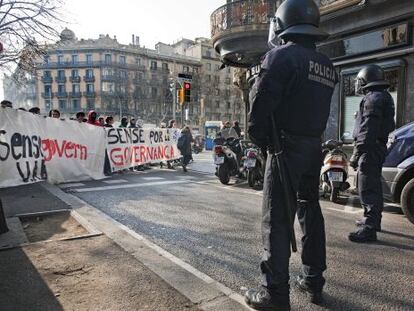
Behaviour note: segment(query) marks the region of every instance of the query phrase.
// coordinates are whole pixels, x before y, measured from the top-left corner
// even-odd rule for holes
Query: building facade
[[[321,0],[320,4],[322,13],[322,27],[332,35],[328,41],[321,44],[318,49],[328,55],[333,61],[339,75],[340,80],[333,98],[331,114],[326,134],[330,138],[338,138],[344,135],[348,143],[352,141],[352,133],[354,125],[354,114],[359,108],[361,97],[355,94],[354,81],[359,70],[364,66],[370,64],[378,64],[385,69],[387,79],[391,86],[389,90],[393,97],[396,105],[396,122],[398,127],[414,120],[414,53],[413,36],[414,14],[414,2],[410,0],[371,0],[367,1],[353,0]]]

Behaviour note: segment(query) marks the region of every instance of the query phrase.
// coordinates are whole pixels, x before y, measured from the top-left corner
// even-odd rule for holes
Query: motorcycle
[[[245,170],[247,173],[247,177],[248,185],[253,188],[257,185],[262,186],[264,181],[265,158],[263,154],[259,148],[255,147],[251,147],[246,149],[243,163]]]
[[[220,142],[216,140],[215,142],[216,144],[214,148],[214,162],[216,166],[216,174],[222,184],[228,184],[231,176],[244,177],[243,173],[242,152],[242,147],[239,138],[228,138]]]
[[[333,140],[329,140],[322,144],[322,148],[324,157],[323,165],[320,176],[323,194],[324,198],[328,193],[330,196],[330,201],[337,203],[340,191],[344,191],[351,187],[347,181],[348,175],[348,163],[347,156],[341,148],[343,144],[342,142]]]

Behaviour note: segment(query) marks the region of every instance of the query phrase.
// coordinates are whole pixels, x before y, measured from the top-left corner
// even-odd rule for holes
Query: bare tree
[[[57,24],[63,23],[60,11],[63,5],[64,0],[28,0],[24,1],[12,0],[0,0],[0,42],[3,44],[4,50],[0,55],[0,68],[12,70],[17,65],[21,72],[33,72],[35,66],[34,61],[40,56],[45,53],[45,46],[38,43],[40,41],[56,41],[59,34]]]

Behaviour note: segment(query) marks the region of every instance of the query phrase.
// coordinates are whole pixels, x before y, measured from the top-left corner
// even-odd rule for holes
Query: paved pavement
[[[107,180],[65,185],[60,188],[75,195],[146,238],[218,281],[238,292],[242,293],[245,287],[256,286],[260,280],[258,267],[261,251],[260,226],[260,211],[261,193],[248,188],[245,183],[236,182],[228,186],[221,185],[214,176],[211,154],[203,153],[197,156],[190,168],[196,170],[186,174],[180,170],[154,169],[148,171],[116,175]],[[326,294],[326,303],[322,308],[307,304],[300,293],[292,291],[293,310],[321,310],[325,308],[335,310],[414,310],[414,227],[394,208],[388,208],[384,215],[383,232],[379,234],[379,242],[367,245],[352,244],[346,238],[348,233],[354,229],[354,220],[361,216],[361,209],[351,206],[345,206],[349,201],[344,196],[342,205],[322,202],[327,230],[327,248],[328,264]],[[292,278],[300,272],[300,254],[293,254],[291,268]]]

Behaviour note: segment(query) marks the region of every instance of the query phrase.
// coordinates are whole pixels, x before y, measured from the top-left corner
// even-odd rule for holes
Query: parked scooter
[[[244,177],[243,170],[242,157],[243,159],[242,148],[240,143],[240,139],[232,137],[220,141],[216,139],[216,145],[214,149],[214,162],[216,166],[216,174],[222,184],[228,184],[231,176]]]
[[[348,164],[347,155],[343,152],[341,148],[343,144],[341,141],[329,140],[322,144],[324,160],[320,178],[321,180],[323,195],[330,194],[330,201],[337,202],[340,191],[344,191],[348,189],[351,185],[347,182],[348,174]]]
[[[245,154],[244,160],[243,162],[245,170],[247,173],[247,178],[249,186],[253,188],[257,185],[259,186],[263,185],[264,179],[265,162],[265,158],[261,150],[257,147],[253,146],[246,149]]]

